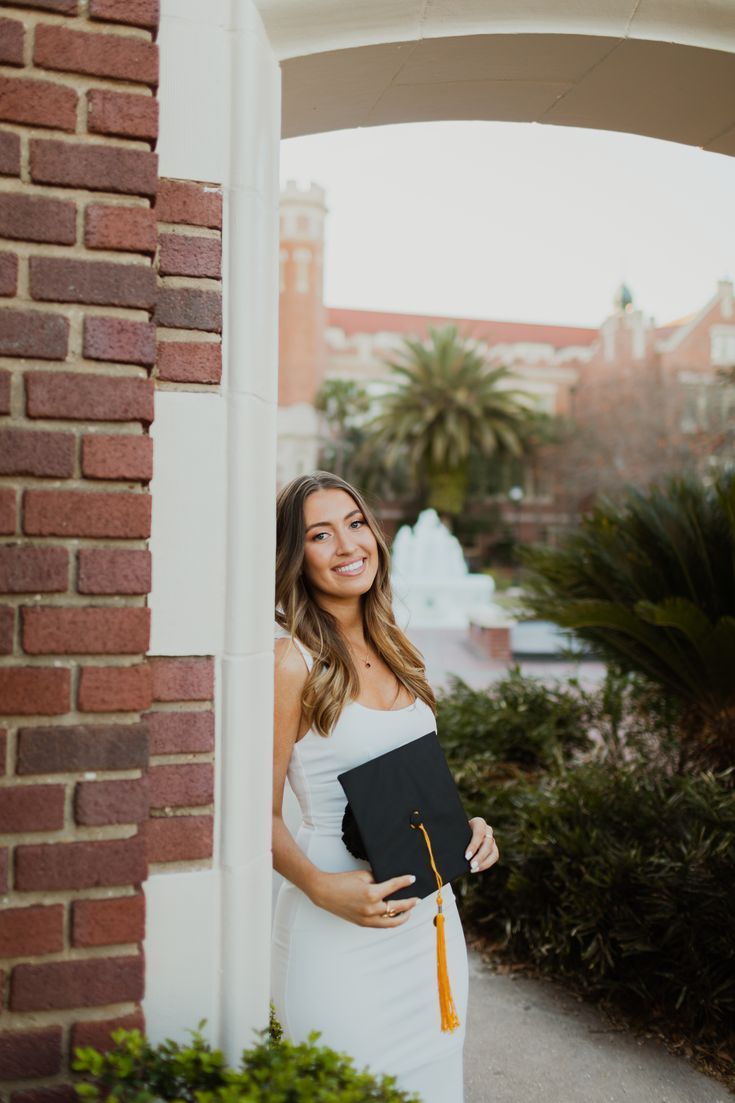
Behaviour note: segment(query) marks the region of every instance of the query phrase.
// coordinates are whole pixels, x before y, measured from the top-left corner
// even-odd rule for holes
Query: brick
[[[60,547],[40,546],[36,547],[25,544],[10,544],[0,546],[0,592],[11,593],[64,592],[68,585],[68,552],[66,548]]]
[[[14,1080],[34,1078],[54,1075],[60,1071],[62,1060],[62,1029],[59,1025],[37,1030],[7,1031],[0,1032],[0,1080]]]
[[[151,553],[144,549],[130,549],[87,548],[78,550],[78,592],[86,594],[144,594],[151,591]]]
[[[157,325],[170,328],[191,329],[220,333],[222,329],[222,300],[220,292],[197,288],[181,287],[161,287],[158,291],[154,320]]]
[[[7,848],[0,848],[0,890],[4,895],[8,890],[8,872],[9,866],[8,855],[9,853]]]
[[[6,414],[10,413],[11,401],[11,376],[10,372],[4,370],[0,370],[0,414]]]
[[[110,376],[90,373],[54,372],[39,371],[25,374],[26,412],[29,417],[45,417],[79,420],[127,421],[138,420],[149,424],[153,419],[154,383],[149,379],[126,376]]]
[[[84,322],[83,355],[90,359],[136,364],[146,366],[155,364],[156,348],[156,328],[152,323],[132,321],[115,317],[86,317]]]
[[[153,474],[153,442],[151,437],[128,434],[124,436],[113,436],[91,435],[84,437],[82,443],[82,473],[89,478],[119,479],[149,481]]]
[[[139,723],[121,724],[83,725],[25,728],[19,729],[16,770],[19,775],[77,772],[88,770],[120,770],[146,768],[148,760],[148,737],[146,725]]]
[[[23,357],[48,360],[65,360],[68,351],[69,319],[59,315],[38,311],[23,311],[3,308],[0,312],[0,356],[16,358]]]
[[[0,255],[0,296],[5,297],[11,297],[16,294],[18,274],[18,258],[16,254],[3,251]]]
[[[50,139],[33,139],[30,143],[30,162],[31,178],[34,183],[54,184],[71,188],[146,196],[155,196],[157,185],[157,156],[150,151],[119,146],[81,144]]]
[[[214,776],[212,763],[188,763],[186,764],[169,764],[152,767],[149,772],[150,798],[150,808],[187,807],[211,804],[214,798]]]
[[[156,211],[159,222],[183,224],[222,229],[222,189],[216,186],[177,180],[161,179],[156,202]]]
[[[118,1029],[132,1030],[137,1028],[142,1034],[145,1029],[145,1021],[142,1011],[137,1011],[132,1014],[114,1019],[102,1020],[93,1020],[75,1023],[72,1028],[71,1035],[71,1051],[73,1052],[77,1047],[92,1046],[100,1052],[105,1052],[112,1048],[114,1044],[110,1036],[111,1032]],[[10,1103],[15,1103],[14,1098]]]
[[[65,478],[73,475],[76,445],[74,436],[70,433],[39,431],[9,428],[0,430],[0,475],[27,475]]]
[[[144,936],[145,920],[145,900],[142,892],[131,896],[120,896],[109,899],[79,900],[74,902],[72,914],[72,945],[87,947],[141,942]]]
[[[140,38],[100,33],[87,33],[56,25],[39,24],[36,29],[33,59],[37,67],[137,82],[155,86],[158,81],[158,49],[153,43]]]
[[[147,651],[150,629],[150,608],[119,608],[108,606],[93,608],[29,606],[22,608],[22,645],[27,654],[138,654]]]
[[[9,193],[1,193],[0,198],[0,237],[36,242],[46,242],[60,244],[73,244],[76,239],[76,205],[72,202],[50,198]]]
[[[28,667],[8,667],[0,668],[0,699],[3,703],[3,712],[12,715],[59,715],[67,712],[70,707],[71,676],[69,668],[30,666]]]
[[[150,668],[147,662],[133,666],[121,667],[84,667],[81,672],[78,696],[78,709],[84,712],[138,711],[143,711],[150,707],[152,701]]]
[[[147,780],[142,778],[116,781],[86,782],[77,785],[75,792],[75,819],[78,824],[87,825],[125,824],[140,823],[147,819],[149,808]]]
[[[222,373],[222,351],[220,342],[172,342],[166,341],[158,343],[157,364],[157,375],[159,379],[176,382],[195,383],[220,383]]]
[[[28,490],[24,494],[24,532],[30,535],[55,536],[75,536],[141,539],[150,537],[151,507],[151,495],[128,492],[114,493],[99,493],[82,491]]]
[[[16,526],[16,499],[15,490],[11,488],[0,487],[0,534],[11,534],[15,532]]]
[[[15,886],[17,891],[51,891],[121,885],[142,884],[147,874],[143,840],[139,834],[126,839],[100,840],[66,843],[36,844],[17,846],[15,856]]]
[[[0,119],[10,122],[73,131],[76,126],[76,119],[78,95],[72,88],[48,81],[25,79],[14,77],[0,77]]]
[[[222,251],[221,242],[215,238],[169,233],[160,234],[159,271],[160,275],[178,275],[196,277],[208,277],[217,279],[221,278],[221,265]]]
[[[10,1009],[14,1011],[32,1011],[95,1006],[141,1000],[143,993],[143,957],[141,955],[35,964],[23,964],[15,966],[11,978]]]
[[[52,12],[61,15],[73,15],[78,12],[79,0],[22,0],[21,6],[25,8],[39,9]]]
[[[56,830],[63,827],[65,790],[64,785],[26,785],[3,790],[0,806],[0,833],[15,833]]]
[[[145,718],[149,726],[151,754],[157,755],[210,752],[214,750],[214,713],[210,711],[156,711],[149,712]]]
[[[211,700],[214,692],[214,670],[213,661],[210,657],[183,658],[155,657],[150,660],[153,674],[153,696],[156,701],[188,701]]]
[[[153,30],[157,30],[160,14],[160,7],[159,0],[126,0],[125,4],[121,5],[118,0],[90,0],[89,15],[91,19],[127,24]]]
[[[78,1103],[78,1098],[72,1084],[57,1084],[47,1087],[26,1089],[21,1091],[13,1091],[10,1097],[10,1103]]]
[[[15,66],[22,66],[24,62],[24,25],[19,21],[0,17],[0,64]]]
[[[125,307],[151,308],[156,300],[155,274],[148,265],[130,264],[119,264],[101,261],[89,261],[52,257],[32,257],[29,262],[30,278],[30,291],[32,298],[43,301],[84,303]]]
[[[7,772],[7,733],[5,729],[0,729],[0,776],[4,776]]]
[[[10,958],[52,953],[62,951],[64,944],[64,909],[62,904],[50,906],[37,906],[13,908],[0,910],[0,957]]]
[[[94,89],[87,93],[88,115],[88,130],[92,133],[100,133],[114,136],[155,140],[158,135],[158,102],[153,96]]]
[[[213,829],[213,816],[182,815],[177,816],[153,818],[149,821],[146,828],[146,844],[147,858],[150,863],[190,860],[212,857]]]
[[[133,207],[114,205],[89,204],[85,212],[85,246],[91,248],[138,252],[153,254],[157,246],[157,229],[155,213],[151,208]]]
[[[20,176],[20,137],[17,133],[5,131],[0,131],[0,175]]]
[[[11,654],[13,650],[14,628],[15,612],[14,608],[7,606],[0,606],[0,655],[7,655]]]

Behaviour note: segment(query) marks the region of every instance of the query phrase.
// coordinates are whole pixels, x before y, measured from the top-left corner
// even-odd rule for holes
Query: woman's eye
[[[318,533],[314,535],[313,540],[316,542],[324,542],[320,540],[322,537],[326,537],[330,534],[325,531]]]
[[[351,527],[354,527],[355,525],[360,526],[364,525],[365,521],[362,519],[356,519],[351,523]]]

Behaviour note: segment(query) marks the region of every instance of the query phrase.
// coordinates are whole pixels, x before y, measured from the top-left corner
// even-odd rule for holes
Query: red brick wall
[[[0,709],[4,715],[0,745],[0,1004],[0,1081],[10,1103],[49,1103],[68,1096],[68,1056],[74,1044],[103,1041],[111,1022],[142,1022],[144,901],[141,889],[147,869],[143,823],[148,818],[148,732],[139,715],[151,707],[154,674],[147,662],[148,620],[151,442],[147,431],[153,416],[153,394],[156,221],[152,207],[157,185],[157,0],[29,0],[0,9],[0,447]]]
[[[154,705],[146,716],[150,737],[150,761],[149,784],[151,817],[147,827],[147,856],[154,869],[156,863],[200,862],[212,858],[214,794],[214,671],[212,658],[155,657],[151,659]]]

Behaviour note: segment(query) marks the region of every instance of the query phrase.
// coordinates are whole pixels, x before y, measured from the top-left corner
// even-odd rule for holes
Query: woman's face
[[[330,598],[355,598],[367,592],[373,584],[378,569],[378,549],[376,540],[361,511],[352,497],[343,490],[334,488],[315,491],[306,500],[304,506],[305,535],[304,572],[315,592]]]

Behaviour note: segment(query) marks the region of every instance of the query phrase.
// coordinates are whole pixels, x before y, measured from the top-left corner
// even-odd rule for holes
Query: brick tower
[[[281,194],[280,237],[280,282],[279,359],[280,363],[279,406],[284,407],[302,403],[312,404],[324,374],[324,338],[326,318],[323,297],[323,261],[324,227],[326,210],[324,189],[313,182],[304,190],[294,181],[288,181]]]

